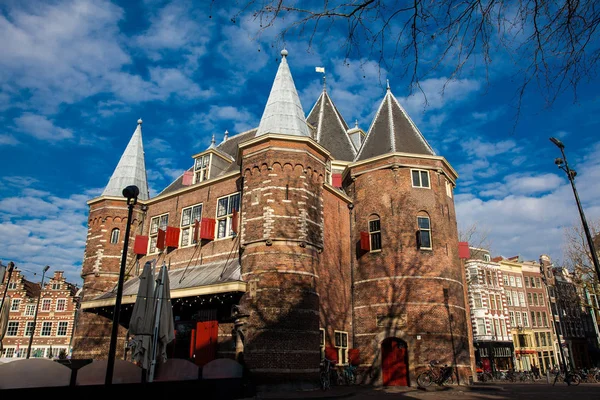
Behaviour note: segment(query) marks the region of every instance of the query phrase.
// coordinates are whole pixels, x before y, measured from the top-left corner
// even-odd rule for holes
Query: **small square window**
[[[43,299],[42,302],[42,311],[50,311],[51,307],[51,299]]]
[[[415,187],[426,188],[430,188],[429,173],[429,171],[423,170],[411,170],[412,178],[412,186]]]

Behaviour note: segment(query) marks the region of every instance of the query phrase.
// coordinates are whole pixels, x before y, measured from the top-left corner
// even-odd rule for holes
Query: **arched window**
[[[382,247],[381,238],[380,219],[378,215],[374,215],[369,218],[369,233],[370,251],[380,251]]]
[[[112,230],[111,235],[110,242],[111,244],[115,244],[119,242],[120,230],[117,228],[116,228]]]
[[[417,218],[418,225],[417,238],[417,247],[422,250],[432,250],[432,241],[431,232],[430,219],[425,213],[421,213]]]

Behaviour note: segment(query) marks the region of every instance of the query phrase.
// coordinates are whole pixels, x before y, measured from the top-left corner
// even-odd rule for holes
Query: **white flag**
[[[323,67],[317,67],[315,68],[316,72],[325,73],[325,68]]]

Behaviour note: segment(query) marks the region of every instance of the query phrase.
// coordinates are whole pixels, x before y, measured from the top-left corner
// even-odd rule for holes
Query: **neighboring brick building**
[[[118,350],[121,357],[131,306],[135,301],[140,266],[152,259],[168,265],[177,334],[170,355],[191,359],[201,366],[215,357],[242,357],[258,383],[317,383],[321,354],[343,363],[353,361],[370,370],[370,382],[389,385],[416,384],[416,377],[433,358],[457,366],[463,383],[472,376],[472,336],[466,300],[465,275],[458,257],[458,241],[453,195],[457,175],[447,161],[435,153],[388,88],[368,132],[347,125],[324,88],[306,119],[284,53],[259,127],[224,139],[194,156],[193,166],[154,198],[148,196],[140,123],[102,195],[88,202],[90,207],[88,236],[82,270],[84,282],[81,320],[76,332],[74,354],[78,357],[106,358],[116,286],[128,208],[120,190],[135,183],[141,191],[132,222],[131,244],[127,254],[128,279],[124,289],[122,326]]]
[[[10,358],[15,357],[26,358],[37,303],[41,293],[35,332],[30,357],[58,357],[62,351],[65,356],[69,356],[71,352],[71,343],[75,317],[79,301],[77,296],[78,288],[73,284],[66,282],[62,271],[55,271],[53,276],[44,282],[44,288],[40,291],[40,284],[31,282],[23,277],[20,270],[15,269],[9,282],[7,273],[0,287],[0,293],[4,293],[5,286],[8,282],[7,297],[11,297],[8,328],[3,343],[4,350],[1,356]]]

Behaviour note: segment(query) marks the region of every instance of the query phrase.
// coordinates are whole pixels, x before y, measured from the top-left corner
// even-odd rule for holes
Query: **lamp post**
[[[127,199],[128,211],[127,223],[121,260],[121,263],[114,310],[113,317],[111,338],[109,350],[105,382],[106,385],[111,385],[112,383],[116,350],[120,312],[123,289],[125,271],[129,239],[131,222],[134,205],[137,203],[137,197],[139,194],[139,188],[134,185],[125,187],[122,192],[124,197]]]
[[[29,342],[26,357],[28,360],[30,357],[31,349],[34,335],[36,328],[37,318],[39,307],[40,301],[42,296],[45,273],[49,270],[50,266],[45,266],[43,270],[42,278],[40,286],[40,294],[39,294],[37,303],[35,311],[32,330],[31,330]]]
[[[14,268],[14,264],[12,261],[8,263],[7,270],[8,274],[8,278],[5,283],[5,288],[3,293],[2,300],[0,303],[0,309],[1,311],[5,300],[8,288],[11,278],[12,273]]]
[[[576,171],[569,168],[566,156],[564,150],[564,144],[559,140],[551,136],[550,141],[558,147],[561,151],[563,158],[556,158],[555,163],[561,170],[565,171],[571,184],[572,188],[579,212],[591,255],[598,281],[600,282],[600,265],[596,251],[581,204],[575,184],[574,179],[577,174]]]

